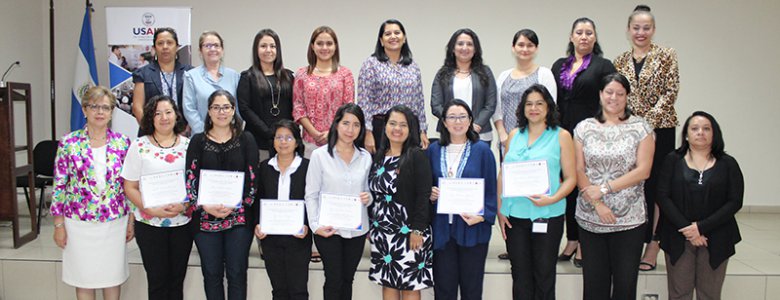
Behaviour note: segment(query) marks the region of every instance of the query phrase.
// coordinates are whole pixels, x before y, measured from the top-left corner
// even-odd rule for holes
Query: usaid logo
[[[155,22],[155,16],[151,13],[147,12],[142,15],[142,24],[146,26],[147,27],[151,27]]]

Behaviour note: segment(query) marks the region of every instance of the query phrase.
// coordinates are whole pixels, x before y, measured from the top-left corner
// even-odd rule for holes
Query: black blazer
[[[492,71],[488,66],[484,66],[484,71],[487,76],[487,86],[482,86],[480,75],[472,71],[472,102],[471,107],[474,118],[474,124],[478,124],[482,129],[481,133],[490,132],[492,129],[490,122],[492,116],[495,111],[497,103],[497,86]],[[445,103],[454,99],[453,89],[454,76],[446,80],[438,74],[433,81],[430,103],[433,115],[440,119],[442,118],[443,110]],[[441,122],[437,126],[437,131],[442,131]]]
[[[601,82],[604,76],[617,72],[611,61],[607,60],[600,56],[593,55],[590,63],[588,67],[577,75],[573,83],[572,91],[566,92],[560,79],[561,69],[567,57],[559,58],[553,65],[551,69],[557,84],[557,104],[559,108],[561,124],[564,129],[573,133],[576,126],[580,121],[594,116],[600,108],[600,98],[599,93]]]
[[[705,184],[705,196],[707,203],[706,211],[698,214],[708,216],[703,219],[695,220],[686,215],[686,208],[689,204],[687,185],[684,179],[684,172],[688,169],[684,157],[675,151],[667,155],[663,163],[658,180],[658,203],[662,212],[657,231],[660,238],[660,246],[667,253],[671,255],[673,265],[683,252],[686,239],[678,230],[689,225],[695,221],[701,234],[707,237],[710,257],[710,266],[714,269],[735,253],[735,244],[742,240],[735,216],[742,206],[744,189],[744,182],[743,175],[738,164],[734,158],[726,154],[721,157],[710,170],[711,174],[709,179]]]
[[[145,103],[155,96],[164,94],[163,90],[165,87],[161,81],[160,72],[160,67],[156,60],[151,62],[151,63],[134,71],[133,76],[133,82],[136,83],[140,82],[144,83]],[[178,109],[181,113],[182,111],[184,72],[185,72],[193,68],[191,65],[175,62],[174,71],[176,79],[176,93]]]
[[[259,179],[256,201],[252,209],[254,217],[254,225],[259,224],[260,215],[260,199],[278,199],[278,181],[280,174],[274,167],[268,164],[271,159],[267,159],[259,163],[257,174]],[[305,195],[306,176],[309,163],[309,159],[303,158],[301,164],[291,176],[289,199],[294,199],[303,200]],[[264,241],[267,239],[273,240],[279,238],[283,238],[286,236],[268,236]],[[308,226],[308,218],[304,210],[304,224]],[[306,235],[311,235],[310,230]]]
[[[251,68],[241,73],[236,93],[239,110],[246,123],[246,129],[251,132],[255,136],[258,148],[264,150],[269,150],[272,146],[273,133],[270,128],[275,122],[282,119],[293,120],[292,111],[292,91],[293,81],[290,82],[290,86],[286,89],[279,91],[274,88],[274,97],[280,96],[278,107],[280,111],[278,116],[273,116],[270,112],[272,107],[270,89],[261,89],[258,83],[258,79]],[[291,79],[294,77],[292,71],[285,69],[284,71],[288,73]],[[264,77],[259,80],[265,81]]]
[[[396,185],[397,189],[393,200],[398,202],[406,208],[408,219],[407,221],[411,229],[423,231],[429,227],[431,223],[431,216],[432,206],[430,201],[430,197],[432,185],[432,175],[428,158],[423,150],[416,148],[407,152],[405,160],[401,166],[399,166]],[[375,174],[376,169],[382,166],[375,163],[372,166],[371,174]]]

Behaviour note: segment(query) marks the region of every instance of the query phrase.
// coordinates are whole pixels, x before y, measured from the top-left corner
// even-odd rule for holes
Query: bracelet
[[[606,182],[606,186],[608,189],[609,193],[613,193],[614,192],[612,186],[611,188],[611,183],[610,185],[609,181]]]
[[[55,223],[54,226],[55,228],[59,228],[64,227],[64,223]]]
[[[423,231],[417,230],[412,230],[412,233],[419,236],[423,236]]]

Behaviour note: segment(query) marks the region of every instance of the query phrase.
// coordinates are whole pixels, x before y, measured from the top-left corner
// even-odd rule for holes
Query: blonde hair
[[[82,98],[81,104],[82,108],[86,108],[86,106],[92,103],[102,99],[104,97],[108,97],[109,101],[109,106],[110,104],[112,111],[116,105],[116,97],[107,87],[101,86],[95,86],[88,89],[84,94]]]

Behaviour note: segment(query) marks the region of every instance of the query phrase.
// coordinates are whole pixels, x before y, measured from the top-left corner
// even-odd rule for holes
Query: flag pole
[[[49,37],[50,47],[49,51],[50,63],[50,104],[51,126],[51,139],[56,141],[57,137],[56,126],[56,116],[55,101],[56,97],[55,90],[55,48],[54,11],[54,0],[50,0],[49,19],[50,24],[49,28],[50,32]]]

